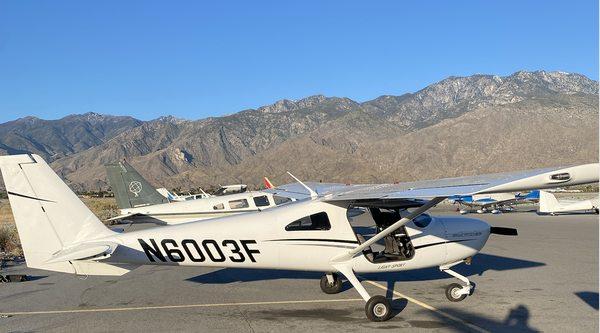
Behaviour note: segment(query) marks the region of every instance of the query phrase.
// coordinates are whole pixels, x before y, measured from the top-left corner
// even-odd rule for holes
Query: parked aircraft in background
[[[213,196],[209,194],[200,189],[201,193],[199,194],[193,194],[181,195],[175,194],[169,191],[165,188],[157,188],[156,191],[158,192],[169,200],[169,202],[177,202],[208,198],[208,197]]]
[[[553,193],[582,193],[583,191],[579,189],[568,189],[562,188],[558,187],[560,188],[549,189],[545,190],[548,192]]]
[[[459,212],[462,214],[466,214],[470,212],[470,210],[460,207],[463,205],[470,208],[470,209],[477,208],[476,212],[481,214],[483,213],[490,212],[493,214],[498,214],[502,212],[510,211],[514,210],[513,206],[517,204],[530,203],[536,203],[539,199],[539,190],[534,190],[525,195],[519,193],[515,194],[509,193],[494,193],[479,195],[455,196],[449,197],[448,199],[450,203],[459,205]]]
[[[234,184],[232,185],[221,185],[219,189],[214,193],[216,196],[223,195],[233,194],[238,193],[242,193],[246,191],[247,191],[247,185],[243,184]]]
[[[150,185],[132,166],[125,162],[106,165],[107,176],[121,214],[108,220],[118,220],[141,223],[146,222],[161,224],[176,224],[229,215],[256,211],[273,207],[291,201],[290,199],[274,196],[270,193],[256,192],[245,192],[215,196],[210,196],[194,200],[170,201]],[[230,193],[236,189],[243,189],[242,185],[235,185],[228,187]],[[228,193],[225,189],[222,193]]]
[[[324,272],[320,285],[324,293],[333,294],[343,291],[341,273],[366,301],[365,314],[371,321],[385,321],[391,317],[392,311],[390,300],[383,296],[370,296],[358,279],[355,273],[392,272],[435,267],[460,280],[462,284],[452,283],[446,289],[446,297],[453,302],[461,301],[474,292],[474,287],[468,278],[452,270],[453,266],[467,262],[483,248],[490,234],[516,235],[516,229],[492,227],[483,221],[459,216],[433,217],[424,213],[449,196],[507,192],[597,182],[599,173],[598,163],[565,168],[551,168],[519,172],[381,185],[305,184],[300,182],[271,189],[278,195],[292,195],[306,199],[263,211],[125,233],[113,232],[100,221],[39,156],[35,155],[0,156],[0,167],[28,267],[47,270],[87,275],[122,275],[141,265],[196,266],[275,269]],[[378,232],[368,239],[352,228],[346,212],[353,206],[370,208]],[[372,245],[382,239],[386,247],[381,251],[374,251]]]
[[[273,184],[271,182],[267,177],[263,177],[263,182],[265,186],[266,189],[270,189],[274,188]]]
[[[585,200],[558,200],[553,194],[546,191],[540,191],[539,208],[538,213],[554,215],[562,213],[586,212],[592,212],[599,213],[599,203],[600,199],[597,197],[593,199]]]

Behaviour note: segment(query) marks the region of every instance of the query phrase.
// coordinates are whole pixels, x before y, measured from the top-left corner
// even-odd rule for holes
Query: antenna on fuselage
[[[317,198],[318,196],[318,194],[313,190],[301,181],[288,171],[287,173],[302,186],[307,189],[310,195],[311,199]]]

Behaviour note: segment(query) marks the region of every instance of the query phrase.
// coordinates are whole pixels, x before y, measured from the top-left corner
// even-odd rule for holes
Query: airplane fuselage
[[[125,221],[140,222],[146,222],[160,224],[174,224],[191,222],[251,212],[255,212],[274,207],[282,200],[269,193],[259,192],[244,192],[242,193],[232,194],[221,196],[215,196],[201,199],[152,205],[121,209],[120,214],[125,216],[132,215],[124,218]]]
[[[146,265],[172,265],[279,269],[328,272],[333,270],[331,259],[347,252],[358,245],[359,241],[348,220],[347,208],[316,201],[296,203],[259,212],[175,225],[115,235],[106,240],[120,244],[116,251],[103,262],[112,263]],[[474,255],[483,247],[489,236],[490,228],[488,224],[480,220],[455,216],[431,217],[431,222],[423,229],[411,222],[405,226],[415,251],[410,259],[373,262],[364,255],[355,256],[351,259],[354,272],[373,272],[406,270],[430,267],[461,260]],[[326,213],[330,224],[328,230],[285,230],[292,222],[313,214]]]

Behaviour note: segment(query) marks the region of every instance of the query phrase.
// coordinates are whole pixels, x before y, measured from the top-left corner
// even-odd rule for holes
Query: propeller
[[[490,230],[490,234],[504,235],[509,236],[517,236],[518,234],[517,229],[513,228],[497,227],[491,227]]]

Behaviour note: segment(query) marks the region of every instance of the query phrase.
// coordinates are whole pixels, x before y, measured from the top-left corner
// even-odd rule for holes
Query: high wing
[[[598,163],[577,166],[539,169],[534,170],[466,177],[440,179],[393,184],[369,185],[354,185],[311,183],[299,183],[281,186],[272,190],[274,194],[282,194],[310,197],[310,192],[316,192],[319,200],[332,203],[339,202],[350,202],[355,205],[361,206],[370,205],[382,205],[389,202],[400,205],[408,202],[420,200],[420,205],[415,205],[416,209],[356,247],[332,259],[332,262],[342,262],[350,259],[389,234],[450,196],[457,195],[473,195],[477,194],[511,192],[584,184],[598,182],[600,170]],[[427,197],[431,200],[424,201]]]
[[[318,194],[320,199],[327,202],[346,201],[375,201],[379,202],[403,200],[415,200],[439,197],[447,197],[455,195],[470,195],[491,193],[512,192],[585,184],[598,181],[600,169],[598,163],[593,163],[569,167],[559,167],[522,171],[443,179],[408,182],[392,184],[373,184],[351,185],[331,183],[304,183]],[[276,187],[270,191],[275,194],[284,195],[301,199],[310,197],[308,190],[298,183],[294,183]]]

